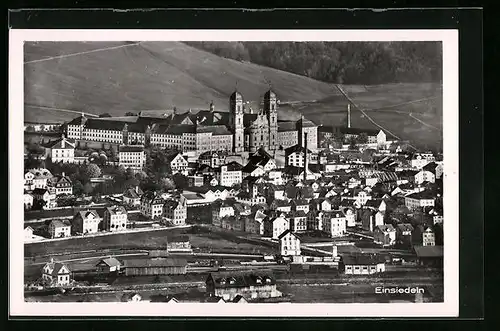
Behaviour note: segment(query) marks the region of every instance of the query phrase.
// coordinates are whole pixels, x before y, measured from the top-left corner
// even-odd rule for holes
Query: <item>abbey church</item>
[[[216,111],[215,106],[212,102],[209,109],[189,110],[182,113],[176,110],[169,114],[152,116],[140,113],[139,116],[130,116],[110,118],[89,118],[83,115],[69,122],[66,127],[66,134],[68,138],[82,141],[91,141],[118,144],[142,144],[177,149],[183,152],[194,152],[198,155],[207,151],[217,151],[222,150],[235,153],[248,152],[254,152],[262,147],[269,151],[283,150],[300,143],[303,147],[305,132],[308,141],[307,145],[310,150],[317,150],[317,125],[303,117],[296,121],[279,121],[278,116],[279,101],[273,90],[268,90],[264,95],[263,108],[255,111],[247,107],[243,96],[240,92],[236,91],[231,94],[229,100],[229,111]]]

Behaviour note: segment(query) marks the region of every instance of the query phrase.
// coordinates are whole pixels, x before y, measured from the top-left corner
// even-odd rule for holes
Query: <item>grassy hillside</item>
[[[225,58],[194,48],[180,42],[108,42],[74,43],[34,42],[25,44],[25,99],[24,120],[33,122],[70,120],[83,111],[94,114],[109,113],[114,116],[124,115],[128,111],[168,112],[174,107],[181,109],[206,109],[213,99],[217,110],[227,110],[229,96],[237,86],[246,99],[258,104],[270,83],[282,102],[279,114],[281,120],[297,120],[302,113],[318,124],[339,125],[345,121],[347,101],[333,85],[279,70]],[[342,85],[349,97],[380,125],[401,138],[411,140],[416,145],[423,148],[440,146],[442,137],[442,113],[441,84],[427,83],[407,83],[401,84],[365,85]],[[359,112],[352,108],[352,127],[377,128]],[[39,108],[49,107],[57,109]]]
[[[219,57],[210,53],[195,49],[179,42],[145,42],[116,49],[117,43],[53,43],[25,43],[25,59],[31,61],[66,54],[78,53],[78,55],[51,59],[39,62],[30,62],[25,64],[25,104],[32,106],[40,106],[85,111],[98,114],[105,112],[115,115],[121,115],[128,111],[152,110],[178,108],[207,108],[212,99],[218,109],[227,110],[228,98],[236,86],[246,99],[258,101],[269,87],[269,81],[283,101],[296,100],[314,100],[324,98],[337,92],[330,85],[301,76],[269,68]],[[32,109],[25,109],[25,120],[30,120]],[[83,53],[90,50],[107,48],[111,49],[95,52]]]

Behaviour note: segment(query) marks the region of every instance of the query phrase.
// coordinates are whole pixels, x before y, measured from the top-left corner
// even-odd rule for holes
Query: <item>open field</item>
[[[282,102],[279,113],[280,120],[296,120],[302,113],[317,124],[340,125],[345,121],[347,101],[334,85],[318,81],[302,76],[270,68],[220,57],[191,47],[179,42],[54,43],[38,43],[25,44],[25,59],[46,61],[25,63],[25,121],[42,121],[49,122],[73,119],[80,111],[96,114],[107,112],[115,116],[123,115],[128,111],[149,111],[158,114],[170,113],[174,106],[180,109],[207,109],[210,101],[214,102],[216,110],[227,111],[229,96],[237,86],[240,92],[257,107],[270,82]],[[352,100],[372,117],[375,122],[404,140],[410,140],[418,148],[436,148],[442,145],[442,84],[424,83],[403,84],[368,85],[346,85],[342,87]],[[368,128],[378,128],[353,107],[351,114],[353,127]],[[40,109],[36,106],[58,108],[62,110]],[[76,54],[72,56],[51,58],[49,57],[63,55]]]
[[[82,238],[78,238],[67,240],[47,242],[43,243],[37,242],[25,244],[25,257],[28,257],[60,253],[100,249],[161,249],[166,247],[168,240],[181,234],[188,235],[192,246],[204,252],[234,252],[261,254],[275,252],[268,246],[250,243],[234,236],[225,235],[224,238],[214,233],[191,233],[187,228],[182,229],[169,229],[146,232],[131,233]]]
[[[213,100],[217,109],[227,110],[229,96],[234,90],[237,84],[239,90],[247,100],[259,100],[269,87],[268,82],[272,82],[273,86],[281,100],[312,100],[321,99],[336,92],[329,84],[313,80],[309,78],[270,68],[223,58],[188,46],[180,42],[144,42],[119,48],[115,47],[127,43],[85,43],[80,46],[75,43],[25,43],[25,58],[30,60],[43,59],[55,55],[76,53],[78,55],[25,64],[25,105],[42,106],[89,112],[97,114],[107,112],[113,115],[122,115],[128,111],[155,110],[171,109],[175,106],[180,109],[197,108],[208,108],[208,104]],[[33,121],[40,116],[31,116],[32,109],[25,109],[25,121]],[[108,49],[96,52],[84,53],[90,49]],[[53,120],[49,112],[46,121]]]

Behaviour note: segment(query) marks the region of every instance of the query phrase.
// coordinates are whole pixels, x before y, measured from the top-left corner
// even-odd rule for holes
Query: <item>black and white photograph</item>
[[[11,222],[11,273],[16,272],[16,302],[24,312],[47,314],[108,314],[105,309],[115,309],[110,315],[182,315],[183,308],[193,315],[254,315],[374,316],[392,314],[400,316],[456,316],[458,296],[458,230],[457,189],[458,149],[457,34],[448,30],[341,31],[305,31],[287,34],[276,31],[116,31],[99,33],[65,30],[49,32],[21,30],[13,49],[20,52],[14,64],[18,89],[11,107],[17,115],[10,118],[11,144],[16,144],[17,169],[11,182],[11,213],[18,215]],[[63,312],[66,303],[74,312]]]

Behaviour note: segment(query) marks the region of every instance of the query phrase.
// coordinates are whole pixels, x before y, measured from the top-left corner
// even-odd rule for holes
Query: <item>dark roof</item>
[[[428,191],[423,191],[421,192],[413,193],[411,194],[406,196],[406,197],[416,199],[434,199],[435,197],[435,196],[432,192]]]
[[[278,131],[281,132],[293,131],[297,131],[296,122],[280,121],[278,123]]]
[[[175,125],[170,125],[166,128],[165,129],[164,133],[171,134],[196,133],[196,127],[195,125],[187,124],[177,124]]]
[[[244,127],[248,127],[258,118],[258,114],[244,114],[243,117]]]
[[[298,120],[297,123],[299,125],[302,127],[317,127],[317,125],[313,123],[313,122],[306,118],[302,116],[301,119]]]
[[[92,215],[96,218],[100,218],[100,217],[96,210],[80,210],[77,214],[77,215],[79,214],[82,218],[83,219],[87,218],[91,215]]]
[[[118,213],[127,214],[127,212],[125,208],[123,206],[115,205],[116,206],[107,207],[106,209],[109,213],[113,215]]]
[[[183,267],[187,266],[187,262],[185,259],[173,258],[155,258],[151,259],[128,259],[124,261],[124,268],[131,267],[137,268],[156,267]]]
[[[243,97],[241,93],[236,90],[230,95],[230,100],[234,100],[238,98],[241,98],[242,100]]]
[[[55,227],[67,227],[72,225],[68,222],[64,220],[53,220],[49,223],[51,224]]]
[[[143,152],[144,150],[144,146],[142,145],[120,145],[119,148],[119,152]]]
[[[138,186],[137,188],[129,188],[124,192],[123,196],[128,198],[132,198],[135,199],[140,198],[140,197],[143,193],[142,188],[141,190]]]
[[[289,147],[285,149],[285,154],[288,155],[294,153],[305,153],[305,148],[299,144],[296,144],[296,145]],[[313,152],[309,149],[307,149],[308,154]]]
[[[37,188],[35,188],[32,193],[34,194],[32,195],[44,195],[47,191],[47,189]]]
[[[269,89],[264,95],[264,99],[267,100],[268,100],[272,97],[276,97],[276,95],[274,91],[271,90],[273,89]]]
[[[117,259],[113,257],[108,257],[110,258],[103,259],[96,265],[103,263],[111,267],[116,266],[121,266],[121,264]]]
[[[75,147],[75,142],[64,137],[63,138],[53,141],[52,141],[45,145],[46,148],[59,149],[74,149]],[[63,140],[64,142],[64,148],[63,145]]]
[[[419,246],[414,246],[415,254],[416,252],[417,257],[421,258],[424,257],[443,257],[443,246],[437,245],[439,246],[423,246],[417,245]]]
[[[398,224],[397,227],[400,231],[413,231],[414,229],[412,225],[408,223],[400,223],[402,224]]]
[[[306,217],[308,215],[303,211],[305,210],[300,210],[296,211],[292,211],[288,213],[287,217],[290,218],[302,217]]]
[[[395,229],[392,224],[386,224],[382,225],[378,225],[376,228],[378,228],[380,231],[385,232],[391,232],[395,231]]]
[[[435,172],[435,171],[438,166],[438,164],[434,162],[431,162],[427,164],[421,169],[428,171],[433,172]]]
[[[214,281],[214,286],[217,288],[243,288],[253,286],[273,285],[277,283],[274,277],[271,272],[259,271],[251,271],[249,272],[224,272],[210,273],[207,279],[207,281],[211,279]],[[260,283],[258,282],[260,279]]]
[[[141,198],[141,201],[144,201],[150,204],[163,204],[164,202],[160,195],[155,194],[155,192],[149,191],[145,193],[144,193]]]
[[[208,126],[198,125],[196,127],[196,132],[199,133],[212,133],[212,135],[231,135],[231,133],[225,125],[212,125]]]
[[[382,257],[378,255],[372,254],[354,254],[350,255],[344,255],[342,256],[342,260],[344,265],[375,265],[379,263],[384,263],[385,259]]]
[[[68,121],[68,125],[81,125],[89,118],[83,117],[85,116],[80,116],[76,118],[75,118],[69,122]]]
[[[127,123],[121,121],[103,120],[98,119],[94,118],[89,118],[85,124],[85,128],[91,129],[102,130],[122,131]]]
[[[242,166],[237,162],[235,161],[229,162],[231,163],[226,164],[227,168],[227,171],[240,171],[242,170]]]

